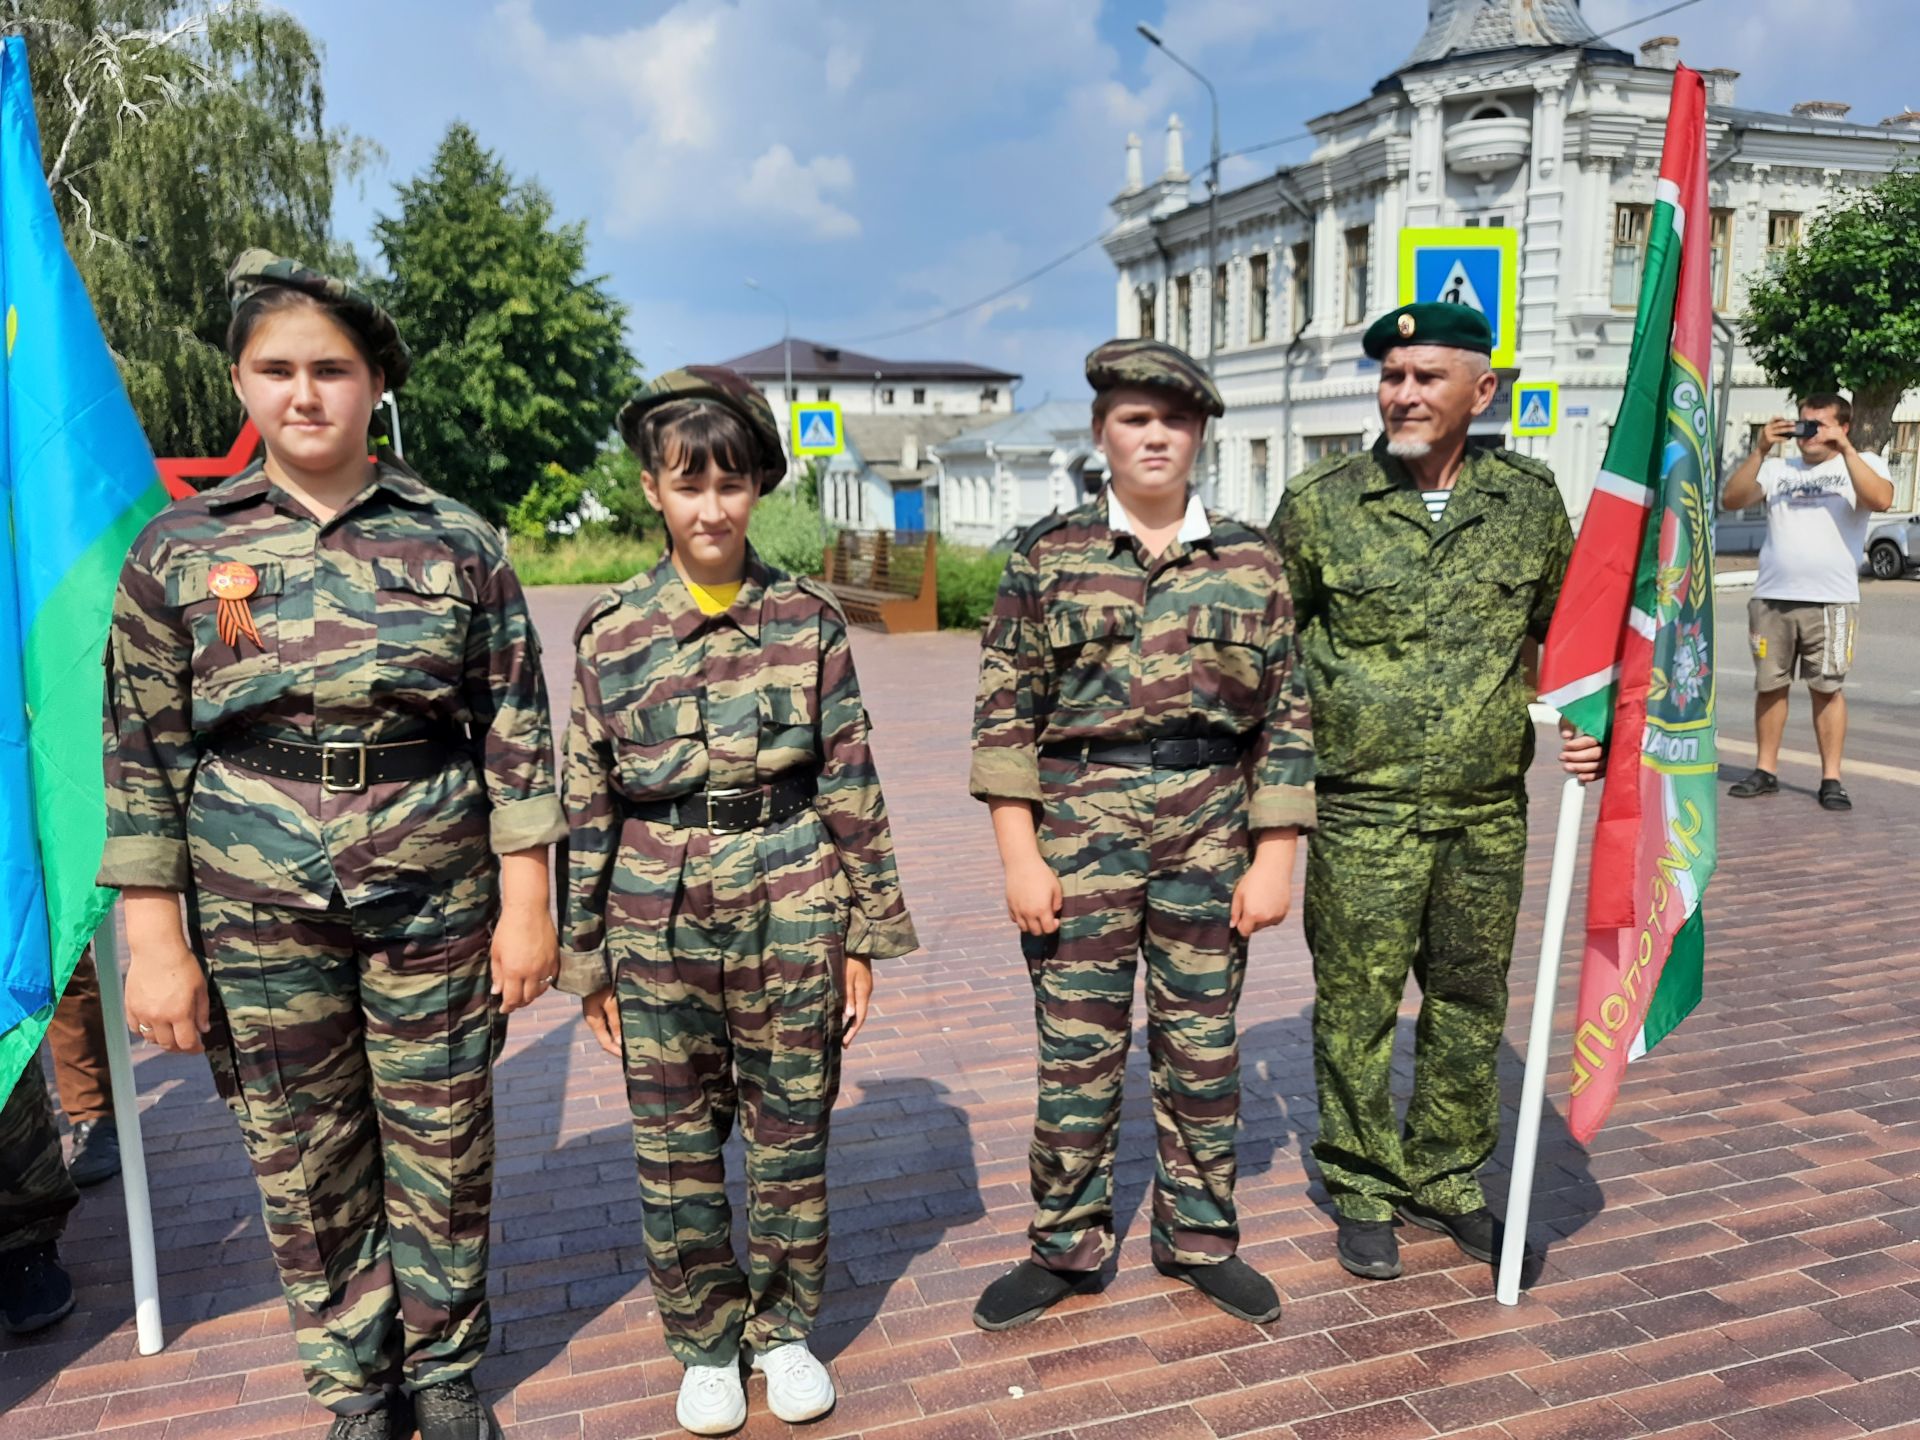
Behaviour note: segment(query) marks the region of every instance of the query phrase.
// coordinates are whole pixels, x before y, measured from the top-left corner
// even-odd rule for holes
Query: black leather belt
[[[1246,752],[1247,742],[1243,737],[1170,737],[1150,741],[1128,742],[1056,742],[1040,746],[1040,755],[1053,759],[1074,759],[1090,764],[1109,764],[1140,768],[1171,769],[1203,769],[1237,763]]]
[[[439,735],[398,742],[369,744],[333,742],[314,744],[243,735],[214,744],[214,751],[241,768],[282,779],[321,784],[328,792],[362,792],[370,785],[423,779],[439,773],[467,753],[465,745]]]
[[[767,784],[726,790],[705,790],[663,801],[620,801],[622,815],[681,828],[705,829],[717,834],[736,834],[776,825],[809,807],[816,793],[816,776],[811,773],[782,776]]]

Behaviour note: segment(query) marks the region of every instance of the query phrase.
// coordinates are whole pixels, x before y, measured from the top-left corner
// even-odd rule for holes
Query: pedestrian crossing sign
[[[794,456],[830,456],[842,453],[846,447],[841,406],[836,402],[820,401],[793,404],[790,408],[790,450]]]
[[[1468,305],[1486,315],[1495,339],[1491,363],[1496,369],[1514,365],[1518,334],[1518,232],[1508,226],[1486,227],[1426,227],[1402,229],[1399,236],[1399,303],[1442,302]]]
[[[1556,433],[1559,411],[1558,382],[1532,381],[1515,381],[1513,388],[1512,412],[1513,416],[1512,433],[1516,436],[1547,436]]]

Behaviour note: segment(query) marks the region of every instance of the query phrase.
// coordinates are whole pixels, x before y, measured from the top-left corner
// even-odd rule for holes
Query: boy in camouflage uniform
[[[1389,1279],[1401,1273],[1392,1216],[1449,1233],[1469,1256],[1490,1260],[1500,1237],[1475,1175],[1498,1141],[1497,1060],[1526,851],[1526,774],[1534,747],[1526,650],[1545,636],[1572,546],[1566,510],[1548,469],[1524,455],[1467,445],[1468,425],[1493,399],[1492,333],[1480,312],[1452,304],[1414,304],[1380,318],[1365,335],[1366,354],[1381,360],[1380,403],[1386,432],[1369,453],[1331,457],[1290,482],[1272,524],[1291,579],[1317,746],[1319,825],[1309,849],[1303,922],[1315,970],[1314,1054],[1321,1118],[1314,1153],[1337,1214],[1340,1262],[1354,1274]],[[1389,1076],[1397,1014],[1410,969],[1422,987],[1413,1091],[1403,1130],[1396,1121]],[[1579,739],[1562,753],[1569,770],[1596,772],[1598,745]]]
[[[1313,762],[1305,693],[1295,668],[1292,609],[1279,556],[1258,532],[1203,508],[1187,482],[1207,424],[1225,409],[1206,372],[1180,350],[1151,340],[1115,340],[1089,355],[1095,439],[1106,451],[1113,476],[1105,497],[1035,524],[1016,545],[984,632],[970,792],[989,803],[1036,999],[1040,1102],[1031,1153],[1032,1256],[986,1290],[973,1316],[982,1329],[1003,1329],[1030,1321],[1068,1293],[1087,1287],[1114,1252],[1112,1170],[1136,971],[1144,953],[1157,1159],[1152,1209],[1152,1259],[1163,1274],[1195,1286],[1229,1313],[1258,1323],[1279,1314],[1274,1287],[1236,1257],[1235,1144],[1240,1089],[1235,1021],[1249,935],[1287,913],[1296,836],[1314,823]]]
[[[99,882],[127,892],[128,1023],[168,1050],[206,1050],[217,1088],[241,1124],[312,1395],[336,1413],[335,1440],[373,1440],[409,1432],[398,1400],[411,1393],[424,1440],[487,1440],[500,1432],[470,1379],[489,1339],[486,1287],[493,1151],[490,1075],[509,1011],[534,998],[557,970],[546,848],[564,834],[537,639],[497,531],[394,460],[367,461],[367,424],[380,389],[403,384],[409,359],[389,316],[344,283],[258,250],[232,267],[234,380],[267,453],[235,478],[162,511],[136,538],[122,573],[107,656],[108,837]],[[179,925],[183,892],[193,939],[190,951]]]
[[[582,996],[589,1025],[626,1067],[652,1286],[673,1355],[686,1366],[677,1413],[694,1434],[725,1434],[746,1419],[738,1362],[743,1346],[767,1377],[770,1408],[783,1421],[812,1420],[834,1404],[832,1382],[805,1345],[819,1310],[828,1243],[826,1155],[841,1054],[865,1016],[873,962],[918,948],[899,883],[845,621],[826,587],[767,567],[745,540],[751,504],[780,481],[786,466],[768,402],[733,371],[699,366],[662,375],[622,412],[620,428],[642,461],[648,497],[665,514],[671,549],[657,566],[595,599],[578,626],[575,688],[566,746],[566,803],[572,826],[562,989]],[[721,1150],[738,1112],[747,1141],[748,1255],[744,1269],[733,1253]]]
[[[10,1334],[28,1334],[53,1324],[70,1312],[74,1304],[72,1280],[58,1261],[57,1244],[79,1195],[62,1158],[61,1145],[38,1053],[30,1056],[0,1111],[0,1322]]]

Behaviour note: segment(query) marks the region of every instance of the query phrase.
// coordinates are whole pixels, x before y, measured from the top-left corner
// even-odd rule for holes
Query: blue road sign
[[[1516,381],[1513,387],[1513,416],[1512,433],[1516,436],[1546,436],[1556,433],[1559,410],[1558,384],[1554,382]]]
[[[845,447],[841,408],[837,402],[798,402],[791,406],[790,419],[791,451],[796,456],[829,456],[841,453]]]
[[[1481,311],[1487,317],[1494,336],[1493,364],[1499,368],[1513,365],[1517,348],[1518,314],[1518,232],[1508,227],[1443,227],[1402,229],[1399,239],[1399,303],[1436,302],[1463,304]]]

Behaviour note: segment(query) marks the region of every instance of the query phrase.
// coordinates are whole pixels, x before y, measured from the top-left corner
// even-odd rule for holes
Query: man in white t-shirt
[[[1835,394],[1814,394],[1801,401],[1799,426],[1783,418],[1767,423],[1760,442],[1729,477],[1720,502],[1725,510],[1739,510],[1765,500],[1768,525],[1749,613],[1750,640],[1756,671],[1756,768],[1728,790],[1733,798],[1750,798],[1778,792],[1778,759],[1788,714],[1790,688],[1796,672],[1808,683],[1823,774],[1818,803],[1830,810],[1849,810],[1852,804],[1839,778],[1847,718],[1842,686],[1852,656],[1858,598],[1858,572],[1872,514],[1890,509],[1895,493],[1883,458],[1856,450],[1850,438],[1851,402]],[[1768,459],[1775,444],[1796,438],[1800,454]]]

